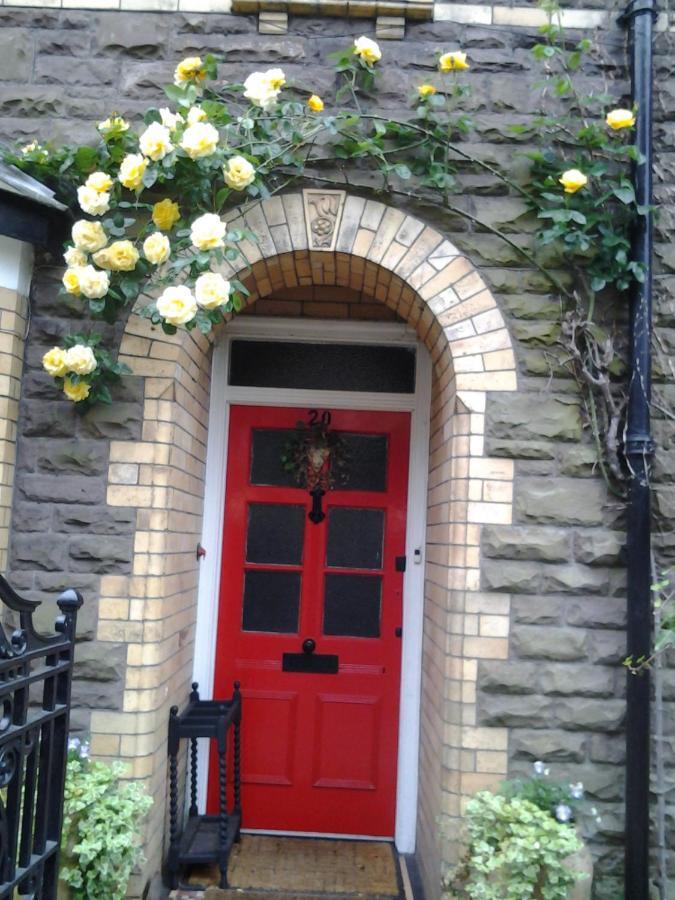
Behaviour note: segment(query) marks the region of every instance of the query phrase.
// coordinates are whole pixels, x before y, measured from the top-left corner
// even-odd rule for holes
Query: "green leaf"
[[[622,202],[627,205],[634,203],[635,199],[634,187],[630,184],[625,182],[620,186],[612,188],[613,195]]]
[[[148,125],[155,122],[161,122],[161,114],[157,108],[149,108],[145,114],[143,119],[145,124]]]

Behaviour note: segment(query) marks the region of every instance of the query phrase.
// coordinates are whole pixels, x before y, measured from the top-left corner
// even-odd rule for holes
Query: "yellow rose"
[[[197,304],[203,308],[211,310],[223,305],[228,301],[230,293],[230,282],[225,279],[218,273],[207,272],[199,276],[195,284],[195,294]]]
[[[107,235],[100,222],[93,222],[85,220],[79,220],[72,226],[71,236],[76,248],[81,251],[92,253],[104,247],[107,243],[108,239]]]
[[[367,36],[362,36],[354,40],[354,54],[360,57],[361,60],[370,66],[380,60],[382,55],[378,44]]]
[[[64,376],[67,372],[66,357],[66,351],[59,347],[54,347],[45,353],[42,358],[42,363],[43,367],[51,376],[58,377]]]
[[[575,193],[586,185],[588,181],[587,176],[577,169],[569,169],[563,173],[561,177],[557,180],[564,186],[564,192],[570,194]]]
[[[82,251],[75,247],[69,247],[64,254],[64,260],[68,266],[85,266],[87,263],[87,255]]]
[[[167,260],[170,254],[170,243],[168,238],[160,232],[154,232],[146,238],[143,244],[143,251],[145,258],[154,265],[158,265]]]
[[[230,188],[240,191],[253,182],[255,178],[255,169],[251,163],[243,157],[236,156],[229,159],[223,169],[223,176],[226,183]]]
[[[196,219],[191,226],[191,240],[193,245],[201,250],[208,250],[223,246],[223,240],[226,230],[226,224],[215,214],[207,213]]]
[[[135,190],[142,186],[143,176],[147,167],[147,160],[140,154],[128,154],[122,161],[118,176],[119,181],[127,188],[131,190]]]
[[[126,120],[119,116],[112,116],[97,124],[97,128],[105,136],[112,132],[119,133],[126,132],[129,128],[129,124]]]
[[[191,82],[199,83],[205,80],[206,76],[206,72],[201,57],[187,57],[180,62],[176,67],[174,73],[174,84],[179,86],[186,83]]]
[[[88,214],[96,216],[105,214],[109,209],[110,194],[107,192],[100,192],[83,184],[77,190],[78,203],[83,211]]]
[[[89,175],[85,183],[85,186],[100,193],[109,192],[113,185],[113,180],[106,172],[98,171]]]
[[[466,53],[459,51],[452,51],[441,55],[438,61],[438,67],[441,72],[448,72],[454,70],[464,70],[469,68],[469,65],[466,60]]]
[[[609,112],[606,117],[606,123],[611,129],[616,130],[633,127],[635,124],[635,117],[633,111],[626,109],[616,109]]]
[[[285,83],[285,76],[283,70],[278,68],[260,72],[251,73],[244,82],[244,96],[255,105],[267,110],[271,108],[275,103],[282,87]]]
[[[212,155],[216,150],[219,139],[219,134],[216,128],[209,123],[198,122],[193,125],[188,126],[184,132],[180,144],[181,147],[192,160]]]
[[[22,155],[26,155],[31,153],[39,149],[38,141],[34,140],[28,144],[23,146],[20,151]]]
[[[63,387],[64,393],[68,399],[74,402],[79,402],[86,399],[90,392],[90,385],[86,382],[80,381],[76,384],[72,382],[70,378],[66,378]]]
[[[66,351],[65,358],[65,363],[68,371],[81,375],[91,374],[96,368],[97,364],[95,356],[91,347],[81,344],[77,344]]]
[[[152,122],[140,136],[139,141],[139,147],[143,155],[154,161],[158,161],[164,158],[173,148],[170,137],[170,132],[168,128],[157,122]]]
[[[130,271],[134,269],[139,258],[139,254],[130,240],[120,240],[113,243],[104,249],[99,251],[92,256],[94,261],[100,268],[116,271]]]
[[[316,112],[321,112],[324,108],[324,104],[321,98],[317,95],[311,95],[307,101],[307,105],[311,111]]]
[[[157,228],[163,231],[170,231],[179,219],[181,215],[178,204],[172,201],[168,198],[166,198],[154,204],[152,214],[152,219]]]
[[[80,266],[74,266],[67,269],[62,278],[62,283],[67,293],[78,296],[81,292],[80,277],[82,269]]]
[[[430,84],[426,83],[421,85],[417,88],[420,97],[426,97],[432,95],[436,93],[436,88]]]
[[[207,114],[201,107],[197,106],[193,106],[188,110],[187,121],[188,125],[193,125],[199,122],[205,121],[207,118]]]
[[[184,119],[182,115],[178,113],[172,113],[169,108],[160,108],[159,112],[161,119],[161,124],[163,125],[171,131],[176,130],[180,125],[184,123]]]
[[[95,269],[93,265],[86,265],[81,268],[79,275],[80,292],[89,299],[96,299],[104,297],[107,293],[109,289],[109,277],[107,272]]]
[[[197,304],[194,296],[187,286],[175,286],[166,288],[156,303],[157,311],[168,323],[176,326],[184,324],[193,319],[197,312]]]

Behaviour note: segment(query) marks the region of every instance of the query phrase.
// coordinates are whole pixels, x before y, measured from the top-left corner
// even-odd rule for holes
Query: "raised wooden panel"
[[[242,772],[242,782],[275,785],[292,785],[294,781],[293,763],[297,730],[297,692],[290,692],[242,689],[242,696],[246,711],[246,719],[255,723],[255,730],[242,725],[242,751],[246,764]]]
[[[336,787],[374,791],[377,787],[377,768],[380,715],[379,702],[377,696],[325,694],[316,697],[316,728],[313,781],[314,787]],[[391,752],[397,753],[395,746]],[[353,739],[358,734],[358,741]]]

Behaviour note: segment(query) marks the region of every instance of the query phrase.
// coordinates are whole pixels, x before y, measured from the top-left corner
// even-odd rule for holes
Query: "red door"
[[[308,410],[237,406],[231,409],[220,603],[214,697],[229,695],[234,679],[241,681],[243,699],[242,750],[242,802],[244,827],[254,829],[385,836],[394,834],[402,619],[402,567],[396,558],[404,555],[410,414],[331,410],[331,431],[339,433],[347,452],[343,482],[323,497],[324,520],[315,525],[308,517],[313,500],[283,467],[281,458],[299,419],[307,419]],[[210,801],[215,807],[217,779],[210,778]]]

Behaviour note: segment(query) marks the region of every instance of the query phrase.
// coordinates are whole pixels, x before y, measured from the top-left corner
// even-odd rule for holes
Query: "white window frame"
[[[193,676],[204,699],[213,697],[225,491],[229,408],[233,404],[311,408],[333,408],[411,412],[411,430],[406,538],[407,567],[404,575],[402,655],[398,753],[395,843],[399,853],[414,853],[417,810],[424,592],[424,571],[431,389],[431,359],[411,328],[395,323],[299,320],[241,316],[228,324],[219,342],[214,346],[206,465],[202,544],[208,550],[200,568]],[[334,343],[412,346],[416,348],[415,394],[298,390],[228,386],[230,341],[236,338]],[[205,807],[208,771],[206,746],[200,746],[198,793],[200,809]]]

